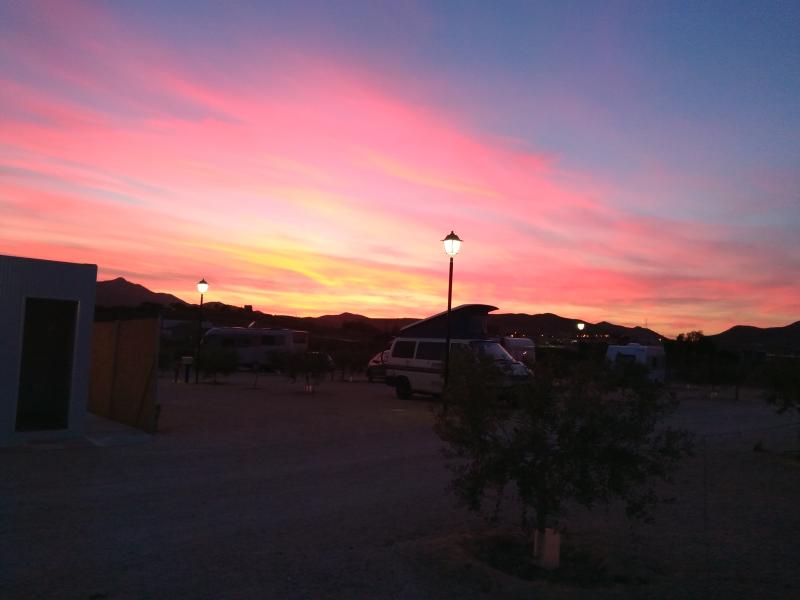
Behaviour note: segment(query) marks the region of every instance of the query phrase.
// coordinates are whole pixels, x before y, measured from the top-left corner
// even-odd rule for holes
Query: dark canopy
[[[497,309],[497,307],[481,304],[465,304],[451,309],[451,339],[480,339],[488,337],[487,328],[488,313]],[[437,338],[446,338],[446,330],[447,311],[440,313],[408,325],[400,330],[400,337]]]

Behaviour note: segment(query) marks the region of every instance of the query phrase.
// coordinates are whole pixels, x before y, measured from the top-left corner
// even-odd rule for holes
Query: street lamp
[[[445,366],[444,379],[444,388],[447,389],[449,378],[451,325],[450,320],[452,294],[453,264],[453,257],[459,252],[462,241],[452,230],[443,240],[445,253],[449,256],[449,267],[448,296],[446,326]]]
[[[585,327],[585,323],[581,322],[576,323],[576,327],[578,331],[578,338],[580,338],[583,331]]]
[[[200,347],[202,332],[202,317],[203,319],[202,311],[204,295],[208,290],[209,286],[203,277],[197,284],[197,290],[200,294],[200,303],[198,324],[197,340],[195,358],[195,383],[199,383],[199,359]]]

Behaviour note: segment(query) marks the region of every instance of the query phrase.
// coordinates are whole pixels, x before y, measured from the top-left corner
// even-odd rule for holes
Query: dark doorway
[[[76,320],[78,303],[73,301],[33,298],[27,298],[26,302],[16,425],[17,431],[66,429],[68,425]]]

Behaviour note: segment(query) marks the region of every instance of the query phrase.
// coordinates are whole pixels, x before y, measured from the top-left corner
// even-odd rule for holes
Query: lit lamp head
[[[582,332],[583,331],[585,327],[585,323],[581,322],[578,322],[576,326],[578,330]]]
[[[459,252],[462,241],[452,230],[443,240],[445,252],[452,258]]]
[[[208,290],[209,286],[205,279],[201,279],[197,284],[197,289],[200,294],[205,294]]]

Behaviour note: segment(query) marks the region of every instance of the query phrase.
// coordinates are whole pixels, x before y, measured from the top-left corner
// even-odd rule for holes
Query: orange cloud
[[[195,281],[202,275],[212,283],[210,298],[252,305],[269,312],[306,315],[348,310],[376,316],[423,316],[443,309],[447,264],[439,240],[453,228],[466,241],[456,261],[455,302],[491,302],[506,311],[551,311],[587,319],[649,325],[670,334],[689,327],[717,330],[739,321],[779,325],[796,319],[800,306],[798,289],[786,283],[786,266],[797,268],[799,257],[768,241],[749,239],[729,227],[682,219],[659,219],[618,207],[607,188],[593,185],[589,175],[563,173],[556,158],[481,131],[476,125],[435,106],[421,106],[388,89],[375,75],[329,58],[305,56],[289,47],[281,64],[265,64],[263,73],[236,78],[237,64],[225,64],[207,72],[155,44],[131,38],[110,17],[90,11],[88,38],[50,18],[42,25],[67,46],[64,55],[42,50],[41,41],[17,38],[3,42],[22,64],[36,65],[40,78],[0,79],[0,252],[100,264],[101,277],[128,276],[144,284],[191,300]]]

